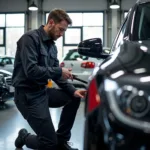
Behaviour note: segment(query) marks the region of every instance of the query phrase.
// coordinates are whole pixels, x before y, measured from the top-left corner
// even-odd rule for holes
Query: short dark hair
[[[56,8],[51,11],[50,12],[48,16],[47,25],[50,19],[53,19],[55,23],[59,23],[64,20],[70,25],[72,24],[72,21],[68,14],[67,14],[65,10]]]

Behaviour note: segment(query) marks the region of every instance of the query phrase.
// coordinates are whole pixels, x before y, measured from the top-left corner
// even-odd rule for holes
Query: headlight
[[[150,103],[148,95],[143,91],[138,89],[135,87],[128,85],[126,85],[122,87],[117,90],[116,92],[118,103],[122,111],[127,114],[133,117],[137,118],[141,118],[146,116],[150,110]]]
[[[149,115],[150,111],[150,98],[148,94],[144,91],[133,86],[129,85],[124,85],[120,87],[118,83],[116,81],[108,79],[107,78],[104,82],[104,88],[106,92],[106,96],[107,98],[108,104],[112,113],[118,121],[122,123],[127,126],[138,129],[142,131],[150,133],[150,119]]]

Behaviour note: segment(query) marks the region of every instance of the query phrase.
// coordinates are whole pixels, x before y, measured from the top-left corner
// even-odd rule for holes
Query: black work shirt
[[[13,86],[18,88],[19,87],[31,88],[33,89],[39,87],[37,86],[42,87],[46,85],[48,81],[48,79],[52,79],[53,80],[62,88],[72,93],[74,93],[75,89],[73,85],[70,84],[65,80],[61,78],[62,74],[62,68],[59,67],[59,62],[57,58],[57,49],[54,42],[46,33],[43,28],[45,26],[41,26],[39,29],[33,30],[26,33],[18,40],[17,45],[17,49],[15,59],[12,81]]]

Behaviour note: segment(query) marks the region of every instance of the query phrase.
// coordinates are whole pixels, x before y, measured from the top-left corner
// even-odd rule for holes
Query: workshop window
[[[68,14],[72,20],[72,26],[69,26],[69,27],[63,36],[61,40],[57,41],[56,40],[56,44],[58,49],[58,58],[64,57],[66,53],[67,53],[70,48],[77,48],[78,43],[86,39],[93,38],[101,38],[103,42],[104,37],[103,39],[104,33],[103,34],[104,28],[104,19],[103,17],[104,13],[102,12],[68,12]],[[50,13],[46,13],[46,21],[47,23],[48,14]]]
[[[25,14],[23,13],[6,13],[4,14],[0,14],[0,45],[0,55],[6,55],[4,54],[11,56],[15,56],[16,48],[16,43],[20,37],[24,34],[25,26]]]

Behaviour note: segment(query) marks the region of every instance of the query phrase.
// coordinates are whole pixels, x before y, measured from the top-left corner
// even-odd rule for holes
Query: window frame
[[[104,32],[105,31],[104,28],[105,23],[104,19],[105,15],[104,11],[67,11],[67,13],[102,13],[103,15],[103,26],[89,26],[90,27],[102,27],[103,28],[103,41],[105,37],[104,36],[105,35]],[[77,27],[81,27],[81,41],[83,41],[83,27],[89,27],[87,26],[85,26],[81,25],[83,26],[75,26],[69,27],[67,28]],[[76,44],[69,44],[69,45],[64,43],[62,44],[66,44],[62,46],[77,46],[79,43],[75,45]],[[63,37],[63,41],[66,41],[64,39]],[[104,41],[103,42],[104,44]]]
[[[102,13],[103,15],[103,25],[101,26],[96,26],[98,25],[92,26],[88,26],[91,27],[102,27],[103,29],[102,28],[103,34],[102,38],[103,36],[103,43],[105,43],[104,38],[105,40],[105,28],[104,30],[105,24],[105,11],[101,10],[103,11],[65,11],[68,13]],[[65,36],[65,33],[63,36],[62,48],[63,46],[62,51],[62,58],[64,55],[64,47],[68,47],[66,46],[71,47],[72,47],[76,46],[76,48],[79,43],[77,44],[72,43],[68,44],[65,43],[65,38],[64,40]],[[71,28],[81,28],[81,41],[83,41],[83,27],[89,27],[87,26],[83,26],[83,23],[82,26],[69,26],[68,29]],[[46,18],[46,14],[50,12],[46,11],[44,12],[45,16],[44,19],[45,25],[47,23]]]
[[[80,33],[81,41],[83,40],[83,27],[78,27],[80,26],[76,27],[70,27],[67,29],[80,29],[80,30],[81,35]],[[69,44],[65,43],[65,39],[66,35],[64,33],[63,38],[63,46],[77,46],[79,43],[74,44],[74,43]]]
[[[4,45],[0,45],[0,47],[4,47],[4,53],[6,56],[7,50],[6,52],[7,47],[6,49],[7,45],[6,44],[6,28],[13,28],[17,27],[16,28],[24,27],[24,32],[25,32],[26,18],[26,13],[23,11],[19,11],[21,12],[0,12],[0,14],[4,14],[5,16],[5,26],[3,27],[0,26],[0,28],[4,28]],[[6,25],[6,14],[24,14],[24,26],[15,26],[13,27],[14,26],[10,27],[9,26],[7,27]]]
[[[6,43],[6,28],[4,27],[0,27],[0,30],[3,30],[3,42],[4,43],[0,44],[0,47],[5,47]]]

